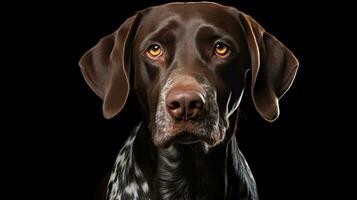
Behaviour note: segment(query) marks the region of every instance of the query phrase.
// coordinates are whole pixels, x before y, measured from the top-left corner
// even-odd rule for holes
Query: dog
[[[80,61],[81,72],[89,86],[103,101],[103,116],[108,119],[117,115],[125,106],[130,91],[135,93],[141,109],[141,123],[135,127],[118,155],[106,186],[106,200],[191,199],[234,199],[257,200],[258,196],[255,181],[247,163],[237,144],[235,133],[239,116],[239,106],[247,84],[249,84],[253,103],[258,113],[270,123],[279,117],[279,100],[290,87],[295,77],[299,64],[292,52],[248,15],[235,8],[209,2],[188,3],[171,3],[142,10],[126,20],[115,32],[103,38],[92,48],[84,54]],[[247,78],[251,83],[246,83]]]

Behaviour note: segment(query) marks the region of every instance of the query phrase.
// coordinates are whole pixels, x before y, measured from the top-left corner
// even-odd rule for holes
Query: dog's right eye
[[[146,52],[147,56],[151,58],[152,59],[156,59],[160,56],[161,56],[163,51],[162,50],[161,46],[157,44],[153,44],[151,45],[150,45]]]
[[[215,55],[216,55],[221,58],[225,58],[230,54],[230,50],[228,45],[226,43],[222,42],[218,41],[220,42],[217,42],[214,46],[214,51]]]

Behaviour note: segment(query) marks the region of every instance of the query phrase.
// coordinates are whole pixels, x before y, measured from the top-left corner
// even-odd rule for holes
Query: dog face
[[[215,146],[223,140],[229,124],[228,117],[238,106],[245,87],[245,76],[247,71],[251,70],[251,89],[254,105],[263,118],[269,121],[275,120],[279,114],[278,100],[289,88],[295,76],[298,65],[298,61],[289,50],[274,37],[268,33],[255,21],[250,17],[231,7],[227,7],[212,3],[173,3],[143,10],[123,23],[116,32],[104,38],[83,56],[80,62],[85,79],[91,87],[104,101],[103,107],[104,117],[111,118],[119,112],[126,102],[130,86],[129,82],[130,73],[134,73],[134,84],[136,93],[144,111],[152,136],[154,144],[158,147],[166,147],[174,143],[191,143],[202,142],[207,147]]]
[[[236,100],[240,97],[244,87],[245,80],[244,73],[248,65],[249,56],[247,44],[238,41],[244,41],[244,33],[240,26],[232,26],[230,22],[235,21],[234,15],[222,7],[203,7],[198,4],[189,5],[185,4],[173,4],[168,7],[159,7],[147,11],[141,21],[136,33],[132,54],[133,64],[135,71],[135,89],[149,118],[149,122],[154,144],[160,147],[168,147],[172,142],[185,143],[191,143],[202,141],[208,146],[214,146],[223,140],[228,124],[228,99]]]

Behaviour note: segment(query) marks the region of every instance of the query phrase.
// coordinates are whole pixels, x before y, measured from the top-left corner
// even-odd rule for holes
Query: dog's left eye
[[[162,49],[160,45],[156,44],[151,44],[153,45],[150,45],[146,52],[146,53],[150,58],[155,59],[160,56],[162,55]]]
[[[223,42],[216,42],[214,46],[214,51],[215,55],[220,56],[218,57],[224,58],[228,56],[230,52],[229,46]]]

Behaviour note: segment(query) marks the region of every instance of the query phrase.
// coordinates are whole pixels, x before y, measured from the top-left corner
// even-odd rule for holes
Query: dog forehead
[[[170,3],[152,7],[148,7],[150,8],[146,9],[155,14],[162,13],[164,12],[162,11],[177,13],[183,15],[193,14],[192,11],[199,12],[223,12],[228,9],[232,8],[233,7],[224,6],[216,3],[210,2],[176,2],[174,3]]]
[[[141,28],[147,30],[148,32],[152,32],[156,30],[164,24],[169,24],[174,21],[182,24],[186,24],[191,22],[196,23],[200,23],[216,25],[217,27],[222,26],[226,27],[231,26],[231,22],[235,20],[234,16],[235,8],[224,6],[216,3],[206,2],[187,2],[185,3],[171,3],[153,7],[148,8],[142,11],[141,12],[143,16],[141,20]]]

